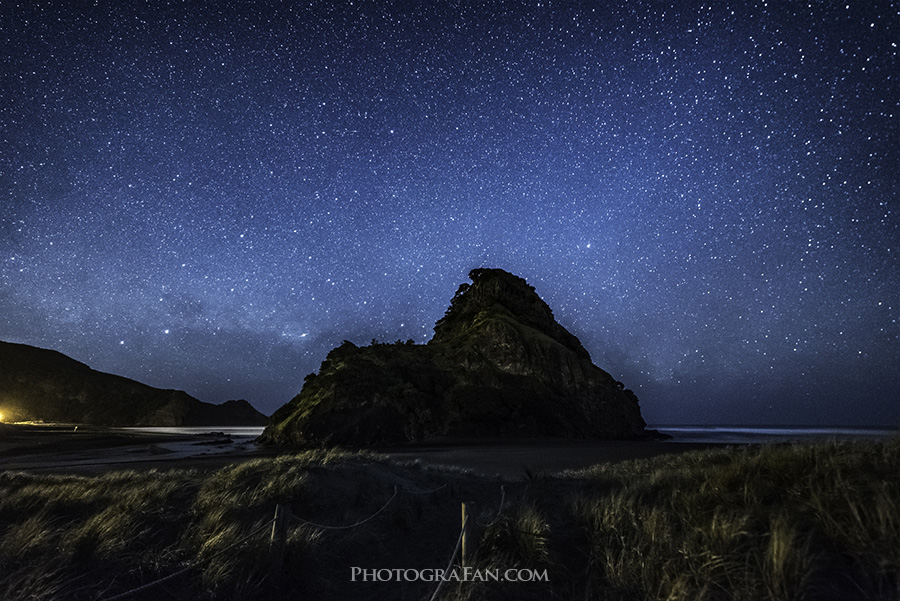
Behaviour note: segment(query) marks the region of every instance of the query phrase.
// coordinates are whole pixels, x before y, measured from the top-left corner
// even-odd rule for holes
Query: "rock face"
[[[261,439],[266,442],[297,446],[336,444],[363,446],[425,440],[439,436],[501,437],[636,438],[646,435],[636,396],[595,364],[577,338],[556,322],[549,307],[523,279],[498,269],[475,269],[469,274],[473,284],[461,285],[444,317],[437,322],[432,340],[426,346],[408,343],[378,344],[360,347],[346,341],[328,354],[318,373],[307,376],[301,393],[274,414]]]
[[[245,400],[231,401],[218,405],[201,402],[182,391],[157,389],[127,378],[97,371],[63,354],[26,345],[0,342],[0,409],[5,421],[37,421],[79,423],[106,426],[261,426],[268,420]]]

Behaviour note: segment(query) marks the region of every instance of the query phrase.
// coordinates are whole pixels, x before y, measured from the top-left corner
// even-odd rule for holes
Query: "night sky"
[[[0,5],[0,339],[58,350],[93,367],[215,402],[244,397],[267,414],[289,400],[340,341],[427,341],[456,290],[474,267],[499,267],[525,278],[602,367],[638,394],[646,420],[651,423],[900,425],[900,4],[893,2],[449,2],[145,2],[29,2]]]

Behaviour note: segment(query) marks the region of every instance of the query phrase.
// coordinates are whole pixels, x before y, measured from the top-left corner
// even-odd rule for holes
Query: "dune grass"
[[[253,460],[206,474],[189,470],[117,472],[95,477],[38,475],[19,472],[0,473],[0,600],[107,599],[167,576],[178,576],[167,584],[167,595],[185,599],[258,599],[295,598],[285,591],[306,590],[329,594],[329,582],[348,580],[349,570],[341,561],[362,554],[387,531],[409,534],[414,526],[424,521],[427,498],[412,497],[392,504],[375,525],[335,533],[295,518],[288,522],[281,569],[275,574],[269,549],[275,505],[284,504],[292,515],[313,518],[322,526],[351,524],[379,509],[401,484],[414,493],[419,484],[434,488],[447,481],[421,467],[394,467],[365,453],[319,450],[276,458]],[[128,597],[132,599],[158,599],[159,590],[147,590]]]
[[[837,443],[775,446],[711,451],[596,467],[579,474],[607,490],[604,494],[581,494],[572,501],[572,514],[588,536],[587,589],[598,599],[761,599],[780,600],[823,599],[897,599],[900,594],[900,442],[885,443]]]
[[[79,591],[96,590],[93,583],[102,580],[109,574],[120,574],[134,582],[153,577],[184,554],[173,546],[187,518],[178,510],[190,496],[194,474],[189,471],[176,472],[122,472],[99,478],[0,473],[0,599],[72,599]]]
[[[481,536],[474,566],[483,570],[517,568],[547,571],[549,582],[460,582],[443,587],[439,598],[446,600],[480,599],[711,600],[896,600],[900,591],[900,440],[886,442],[828,443],[719,449],[608,464],[554,476],[528,474],[523,483],[507,485],[498,499],[499,483],[464,473],[397,464],[369,455],[325,450],[247,462],[209,473],[183,470],[112,473],[95,477],[0,473],[0,599],[105,599],[165,576],[176,575],[166,586],[167,599],[325,599],[430,598],[433,583],[350,583],[350,566],[444,568],[458,533],[458,501],[478,499]],[[288,525],[282,570],[274,573],[269,552],[270,521],[276,504],[285,504],[296,517]],[[320,526],[351,524],[380,510],[378,517],[357,528],[331,530]],[[157,599],[160,591],[150,590],[130,598]]]
[[[718,449],[601,465],[552,477],[531,475],[519,502],[485,531],[476,566],[486,570],[496,566],[546,568],[550,576],[550,583],[467,583],[451,588],[449,600],[557,598],[612,601],[675,600],[820,601],[887,601],[900,599],[900,440],[885,442],[839,442]]]
[[[614,492],[596,499],[578,499],[574,513],[590,537],[592,556],[589,571],[592,585],[609,598],[717,599],[722,597],[738,599],[897,599],[900,540],[900,445],[895,441],[887,444],[845,443],[780,446],[700,453],[658,460],[655,468],[623,464],[590,470],[586,475],[601,482],[613,481]],[[628,477],[629,467],[645,472],[642,478]]]

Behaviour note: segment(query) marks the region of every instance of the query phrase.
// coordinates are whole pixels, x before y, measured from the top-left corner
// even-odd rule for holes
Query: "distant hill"
[[[444,317],[436,323],[434,337],[426,346],[400,342],[359,347],[347,341],[329,353],[317,374],[308,375],[300,394],[275,413],[261,438],[268,443],[298,446],[328,444],[369,445],[424,440],[441,436],[499,437],[637,438],[647,435],[636,396],[606,372],[594,365],[580,341],[554,320],[551,309],[523,279],[499,269],[475,269],[469,274],[473,284],[461,285]]]
[[[79,423],[107,426],[263,426],[268,419],[244,400],[229,401],[219,405],[202,402],[182,391],[157,389],[127,378],[97,371],[59,352],[21,344],[0,342],[0,408],[4,421],[37,421]]]

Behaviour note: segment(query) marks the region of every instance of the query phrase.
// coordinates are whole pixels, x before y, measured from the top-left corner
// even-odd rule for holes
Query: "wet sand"
[[[177,468],[209,470],[252,459],[275,456],[292,451],[256,445],[251,439],[211,432],[197,435],[147,433],[71,425],[0,425],[0,470],[23,470],[50,473],[94,474],[127,469],[172,469]],[[652,440],[642,441],[598,441],[555,439],[533,440],[470,440],[448,439],[444,440],[374,450],[399,462],[418,462],[428,465],[443,466],[506,480],[524,480],[529,474],[552,473],[570,469],[580,469],[599,463],[645,458],[667,453],[677,453],[719,445]]]

